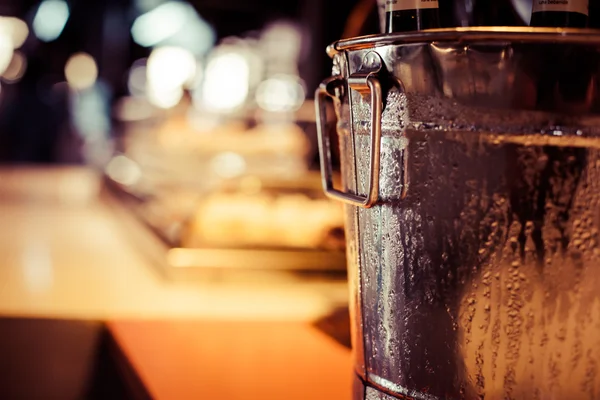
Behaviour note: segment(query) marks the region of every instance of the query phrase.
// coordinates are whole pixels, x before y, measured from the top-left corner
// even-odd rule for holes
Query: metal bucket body
[[[356,372],[369,388],[355,389],[356,398],[381,399],[406,396],[417,399],[600,399],[600,140],[600,95],[596,85],[600,80],[600,35],[535,29],[494,31],[474,30],[443,31],[420,34],[378,36],[339,42],[330,49],[335,61],[334,77],[323,84],[317,94],[322,120],[324,97],[334,97],[342,166],[343,188],[334,190],[330,177],[330,144],[322,121],[320,129],[325,191],[332,197],[345,201],[354,353]],[[381,110],[379,119],[371,110]]]

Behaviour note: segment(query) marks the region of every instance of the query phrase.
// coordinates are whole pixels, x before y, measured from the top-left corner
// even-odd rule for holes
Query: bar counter
[[[351,366],[349,350],[314,327],[314,322],[336,308],[346,304],[347,286],[344,281],[287,279],[248,282],[220,280],[170,281],[161,276],[140,249],[133,246],[119,219],[103,198],[101,177],[92,170],[78,167],[43,168],[39,167],[0,168],[0,211],[4,228],[0,232],[0,314],[3,319],[101,321],[127,363],[141,382],[146,396],[153,398],[288,399],[344,399],[350,396]]]

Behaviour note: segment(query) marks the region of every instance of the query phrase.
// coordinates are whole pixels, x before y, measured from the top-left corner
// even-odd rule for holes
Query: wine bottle
[[[398,32],[417,31],[428,29],[440,28],[439,9],[438,0],[386,0],[386,33]]]
[[[380,26],[380,33],[386,33],[386,27],[387,23],[386,14],[386,5],[387,1],[385,0],[377,0],[377,7],[379,16]]]
[[[596,87],[595,82],[595,72],[598,64],[594,53],[579,47],[568,47],[546,52],[545,56],[547,60],[546,65],[551,66],[544,71],[540,77],[540,84],[538,88],[538,99],[545,99],[546,106],[550,106],[554,109],[569,113],[586,113],[592,105]],[[538,27],[577,28],[586,28],[589,24],[589,0],[533,0],[531,26]]]
[[[531,26],[538,27],[557,27],[584,28],[588,26],[589,4],[588,0],[533,0],[533,5],[531,21]]]
[[[527,24],[520,16],[511,0],[455,0],[453,1],[444,1],[440,7],[440,13],[442,17],[442,25],[452,27],[464,27],[507,26],[523,26]]]
[[[588,28],[599,29],[600,29],[600,2],[596,1],[593,1],[589,3],[589,9]]]

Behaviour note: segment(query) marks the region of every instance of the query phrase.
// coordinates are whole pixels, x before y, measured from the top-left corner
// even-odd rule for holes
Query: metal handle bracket
[[[361,94],[370,97],[371,113],[369,180],[366,196],[344,192],[334,188],[331,149],[331,142],[326,127],[327,118],[326,101],[327,97],[335,99],[335,94],[331,91],[332,87],[338,86],[345,83],[345,79],[339,75],[330,77],[323,81],[315,93],[318,137],[323,189],[328,197],[355,206],[365,208],[371,208],[377,203],[379,195],[379,181],[381,142],[382,135],[381,128],[381,119],[383,107],[382,89],[378,74],[382,67],[382,60],[376,52],[371,52],[366,55],[361,70],[351,75],[348,80],[348,85],[351,90],[356,90]]]

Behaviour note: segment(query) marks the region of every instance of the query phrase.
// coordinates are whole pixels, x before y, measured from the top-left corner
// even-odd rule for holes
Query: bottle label
[[[533,0],[533,12],[555,11],[560,12],[575,12],[583,14],[587,16],[588,14],[588,0]]]
[[[439,8],[438,0],[386,0],[386,11],[389,12],[406,10],[427,9],[435,9]],[[535,0],[533,1],[539,1]]]

